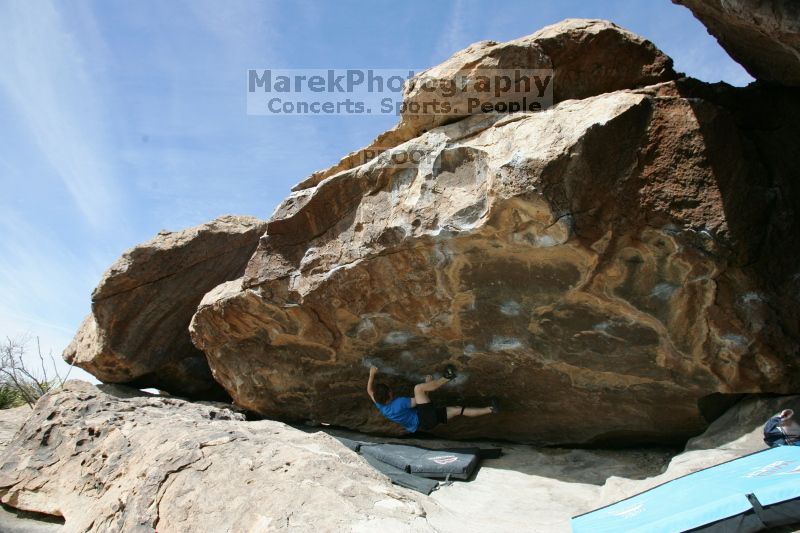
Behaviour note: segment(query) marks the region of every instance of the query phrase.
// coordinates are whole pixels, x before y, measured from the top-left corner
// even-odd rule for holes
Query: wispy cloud
[[[33,2],[5,2],[0,5],[0,32],[3,36],[3,45],[0,49],[0,88],[12,102],[18,118],[20,131],[27,132],[42,158],[46,160],[63,183],[77,209],[88,224],[95,229],[107,228],[120,214],[120,194],[114,184],[114,168],[106,145],[107,131],[103,98],[89,72],[89,61],[74,34],[67,31],[62,16],[52,3],[44,0]]]
[[[469,35],[467,29],[468,19],[467,14],[468,5],[466,0],[455,0],[452,4],[452,8],[447,14],[446,23],[439,39],[436,45],[434,57],[432,59],[432,65],[436,64],[451,56],[452,54],[468,45]]]
[[[224,52],[237,55],[237,59],[241,59],[256,50],[263,54],[272,55],[271,42],[276,26],[275,22],[277,6],[273,4],[258,2],[239,2],[226,4],[225,9],[219,9],[219,4],[213,0],[193,0],[184,5],[204,27],[224,45]]]
[[[0,309],[5,309],[9,315],[27,316],[29,321],[41,320],[48,323],[61,323],[75,322],[84,313],[88,311],[90,291],[99,280],[104,268],[81,257],[83,250],[74,250],[62,245],[56,236],[26,220],[23,215],[7,207],[0,219],[0,258],[0,294]]]
[[[93,267],[70,249],[61,245],[56,237],[26,221],[20,213],[6,207],[0,220],[0,258],[0,342],[7,337],[14,339],[39,336],[43,354],[53,353],[60,375],[64,376],[69,369],[59,356],[70,341],[82,318],[89,310],[89,296],[91,288],[96,284],[102,271],[97,265]],[[38,358],[35,353],[35,344],[30,344],[26,363],[38,365]],[[73,371],[70,377],[88,379],[88,375],[81,371]]]
[[[362,146],[386,127],[362,135],[360,140],[347,145],[343,142],[354,129],[372,121],[359,117],[346,122],[329,117],[273,116],[246,116],[246,82],[248,69],[287,67],[293,59],[278,51],[289,21],[295,22],[294,5],[260,2],[238,2],[226,4],[224,10],[211,0],[159,3],[152,16],[163,21],[163,27],[140,46],[140,53],[159,61],[146,63],[152,84],[158,87],[158,99],[148,101],[139,113],[132,113],[127,127],[141,133],[127,141],[120,157],[130,172],[131,180],[144,197],[149,198],[150,220],[158,220],[158,227],[177,229],[200,223],[224,213],[238,213],[267,217],[292,186],[312,172],[334,163],[344,154]],[[125,6],[125,21],[135,20],[140,8],[133,4]],[[299,20],[304,24],[315,24],[316,16],[310,21]],[[129,74],[141,75],[133,66]],[[332,147],[337,142],[344,148]],[[315,46],[312,38],[307,45]]]

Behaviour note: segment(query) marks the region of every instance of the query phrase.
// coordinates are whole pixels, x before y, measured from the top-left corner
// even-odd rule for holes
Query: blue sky
[[[43,350],[59,356],[90,306],[89,295],[104,271],[124,250],[151,237],[161,229],[180,230],[228,213],[267,217],[291,186],[315,170],[326,167],[394,125],[394,116],[279,117],[246,115],[246,73],[248,68],[425,68],[436,64],[473,42],[488,39],[503,41],[529,34],[546,25],[569,17],[606,18],[654,42],[675,60],[676,69],[703,80],[745,85],[752,79],[732,61],[687,10],[666,0],[538,1],[481,2],[477,1],[332,2],[168,1],[163,0],[54,2],[46,0],[0,0],[0,192],[0,335],[14,337],[27,333],[41,337]]]

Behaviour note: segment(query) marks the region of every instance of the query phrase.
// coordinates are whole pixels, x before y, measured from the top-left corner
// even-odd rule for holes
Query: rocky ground
[[[63,528],[59,523],[54,523],[29,514],[21,513],[10,507],[0,507],[0,530],[4,533],[45,533],[59,531]],[[32,413],[32,409],[27,406],[0,410],[0,455],[4,453],[15,434]]]
[[[798,397],[749,398],[742,401],[716,421],[705,433],[689,441],[683,453],[657,448],[616,450],[540,448],[517,444],[482,441],[474,444],[503,447],[503,457],[485,461],[472,480],[440,487],[429,498],[393,485],[327,434],[374,441],[375,437],[332,428],[295,428],[273,421],[249,422],[223,406],[146,395],[121,387],[99,389],[83,382],[70,382],[65,391],[47,396],[33,412],[26,408],[0,412],[0,445],[8,446],[0,460],[0,496],[6,507],[0,518],[1,531],[103,531],[120,527],[127,531],[228,531],[301,530],[306,527],[334,531],[372,530],[393,531],[569,531],[569,520],[573,516],[632,495],[674,478],[763,448],[760,429],[765,418],[784,407],[797,405]],[[437,439],[401,439],[405,443],[434,447],[454,446],[456,442]],[[50,523],[37,520],[34,515],[15,516],[13,508],[51,514]]]
[[[21,407],[0,410],[0,455],[4,452],[8,443],[10,442],[16,432],[32,413],[32,409],[26,405]]]

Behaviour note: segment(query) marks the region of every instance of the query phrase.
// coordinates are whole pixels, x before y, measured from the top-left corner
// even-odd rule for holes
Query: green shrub
[[[26,403],[25,401],[16,389],[12,386],[2,384],[4,385],[0,385],[0,409],[7,409],[20,406]]]

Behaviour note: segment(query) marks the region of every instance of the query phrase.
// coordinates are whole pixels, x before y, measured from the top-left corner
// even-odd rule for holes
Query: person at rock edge
[[[492,400],[491,406],[481,408],[458,406],[437,407],[433,405],[428,395],[450,381],[455,377],[455,369],[449,364],[444,373],[444,377],[437,379],[427,376],[425,382],[414,385],[414,397],[395,397],[387,385],[374,382],[378,371],[377,367],[370,366],[367,388],[367,392],[376,407],[385,418],[400,425],[411,434],[421,430],[429,430],[458,416],[475,417],[491,414],[495,414],[499,412],[496,400]]]
[[[764,427],[764,439],[765,443],[772,447],[788,445],[800,446],[800,425],[792,409],[786,409],[772,417],[767,421]]]

